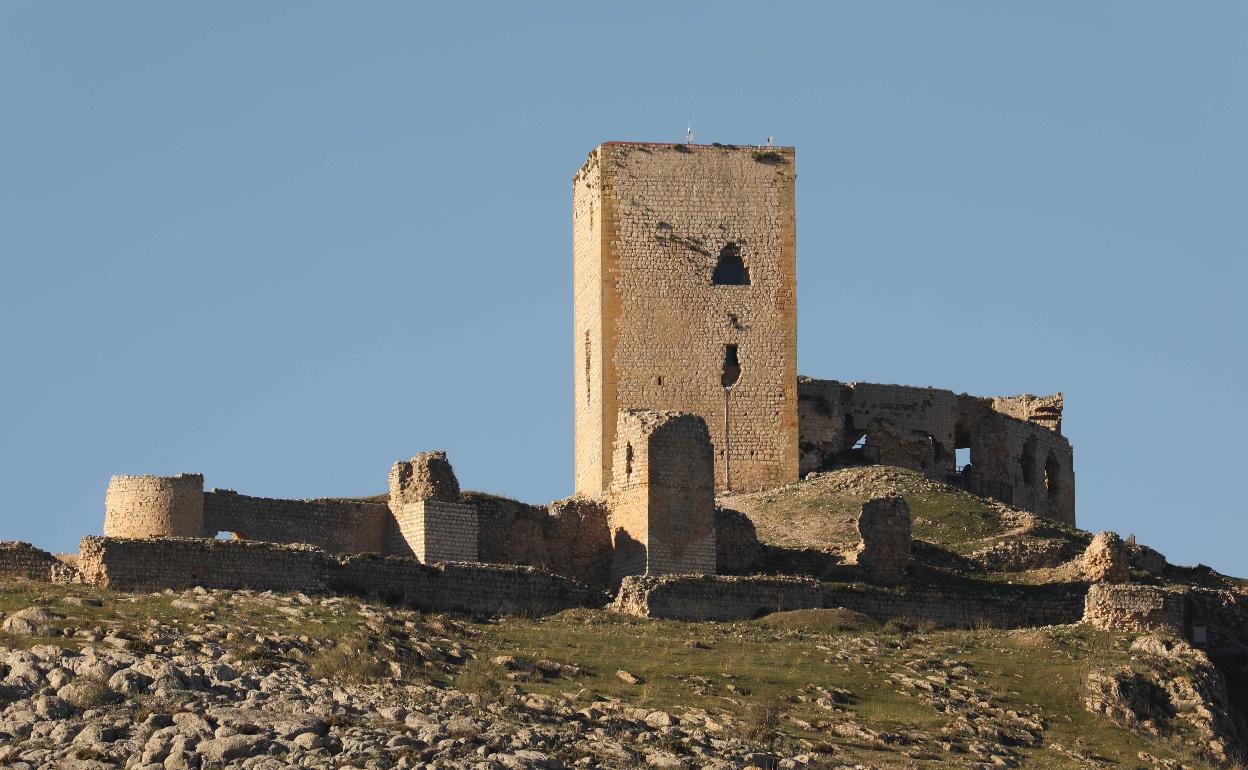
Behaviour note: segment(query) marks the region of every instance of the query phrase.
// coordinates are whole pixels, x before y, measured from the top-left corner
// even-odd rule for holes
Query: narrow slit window
[[[626,446],[625,460],[626,466],[625,471],[626,477],[631,477],[633,470],[634,451],[630,442]]]
[[[750,280],[749,270],[744,261],[739,247],[734,243],[729,243],[721,251],[718,262],[712,277],[712,285],[750,285]]]
[[[721,383],[723,387],[727,388],[736,384],[740,378],[741,370],[738,353],[738,346],[734,344],[727,344],[725,348],[723,367],[721,378]]]

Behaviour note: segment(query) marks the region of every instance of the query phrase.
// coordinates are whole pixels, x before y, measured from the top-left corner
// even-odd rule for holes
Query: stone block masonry
[[[626,575],[714,573],[716,564],[714,482],[714,466],[709,437],[704,420],[698,415],[630,408],[619,413],[615,441],[613,478],[607,502],[609,513],[608,521],[614,549],[612,580],[616,583]]]
[[[276,499],[243,495],[231,490],[214,489],[204,494],[204,521],[201,536],[212,537],[222,532],[232,533],[239,539],[286,543],[310,543],[332,553],[383,552],[389,525],[390,512],[387,504],[344,500],[302,500]]]
[[[818,581],[810,578],[786,577],[744,577],[701,575],[675,576],[631,576],[624,579],[612,608],[616,611],[641,617],[694,621],[727,621],[747,619],[778,611],[818,608],[824,607],[824,588]]]
[[[591,496],[606,491],[613,481],[616,416],[621,409],[644,408],[692,413],[704,418],[714,445],[715,483],[719,489],[758,490],[782,485],[797,479],[795,157],[793,147],[764,148],[611,142],[595,148],[573,180],[575,491]]]
[[[197,537],[203,535],[204,480],[201,474],[179,474],[171,477],[148,475],[120,475],[112,477],[106,493],[104,531],[107,536],[126,537],[180,536]]]
[[[934,388],[801,378],[798,382],[801,467],[802,474],[850,462],[867,462],[911,468],[935,479],[955,482],[976,494],[991,497],[1049,519],[1073,526],[1075,522],[1075,497],[1073,447],[1060,433],[1063,399],[1061,393],[1050,396],[977,397]],[[956,449],[969,449],[970,463],[960,470],[956,468]]]
[[[219,541],[194,538],[112,538],[93,536],[81,540],[79,567],[85,583],[121,591],[152,591],[193,587],[314,592],[337,591],[367,598],[383,597],[429,611],[461,611],[473,613],[549,613],[573,607],[600,606],[606,601],[605,595],[577,582],[530,567],[464,564],[425,565],[413,559],[366,554],[335,556],[314,547],[237,540]]]
[[[1097,583],[1091,586],[1086,597],[1083,622],[1104,630],[1143,632],[1168,631],[1185,639],[1189,637],[1190,610],[1187,589],[1144,585]]]
[[[414,557],[425,563],[446,562],[478,562],[478,513],[472,505],[433,499],[407,501],[395,516],[391,526],[392,535],[386,552],[394,555]]]
[[[779,610],[841,607],[860,612],[880,622],[931,623],[942,627],[973,628],[984,626],[1008,629],[1079,622],[1086,590],[1082,585],[996,587],[992,586],[962,587],[917,586],[890,588],[862,584],[826,585],[809,578],[678,575],[670,576],[625,578],[612,608],[636,616],[686,620],[740,620]]]
[[[19,541],[0,541],[0,577],[11,578],[22,578],[35,581],[61,583],[75,582],[79,579],[77,570],[59,559],[55,555],[37,548],[30,543]]]

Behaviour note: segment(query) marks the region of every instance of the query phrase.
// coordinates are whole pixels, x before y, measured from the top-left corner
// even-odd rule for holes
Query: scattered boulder
[[[851,557],[870,579],[885,583],[896,583],[903,579],[911,558],[912,524],[908,505],[901,495],[889,495],[869,500],[862,505],[858,521],[858,530],[862,540]]]
[[[50,633],[53,629],[54,615],[43,607],[30,607],[16,612],[8,616],[0,627],[6,632],[14,634],[29,636],[41,636]]]

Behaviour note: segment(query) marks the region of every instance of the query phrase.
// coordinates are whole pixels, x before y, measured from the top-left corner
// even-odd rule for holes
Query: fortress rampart
[[[211,537],[223,532],[231,533],[238,539],[286,543],[310,543],[332,553],[384,552],[390,510],[386,504],[343,500],[299,500],[266,498],[240,494],[231,490],[213,489],[203,495],[203,527],[196,536]],[[168,532],[161,535],[172,536],[176,533]]]
[[[1075,524],[1075,496],[1073,447],[1060,433],[1062,396],[977,397],[934,388],[868,383],[846,383],[802,377],[798,382],[801,465],[802,474],[847,462],[868,462],[912,468],[936,479],[955,481],[974,493],[994,498],[1052,520],[1071,525]],[[957,468],[957,449],[969,449],[970,464]]]
[[[502,565],[448,564],[426,565],[412,559],[363,554],[336,557],[312,546],[237,540],[221,541],[199,538],[118,538],[90,536],[80,543],[79,569],[87,584],[123,591],[151,591],[194,587],[314,592],[334,591],[367,597],[380,596],[428,611],[505,612],[543,613],[581,606],[601,606],[607,597],[575,581],[533,568]]]
[[[198,537],[204,533],[204,480],[201,474],[179,474],[171,477],[148,475],[119,475],[111,478],[106,494],[104,531],[107,536],[125,537],[181,536]]]

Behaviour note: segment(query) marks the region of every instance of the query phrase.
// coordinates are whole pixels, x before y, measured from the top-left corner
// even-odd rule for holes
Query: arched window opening
[[[741,255],[739,247],[734,243],[729,243],[721,251],[718,262],[712,277],[712,285],[750,285],[749,271]]]
[[[741,368],[738,356],[738,346],[734,344],[725,345],[725,351],[721,381],[722,386],[726,388],[733,386],[738,382],[741,374]]]
[[[1028,486],[1034,486],[1035,482],[1036,458],[1036,440],[1034,436],[1029,436],[1024,443],[1020,462],[1024,484]]]
[[[1045,484],[1050,498],[1056,498],[1060,492],[1060,465],[1055,456],[1049,455],[1044,466],[1045,480]]]

